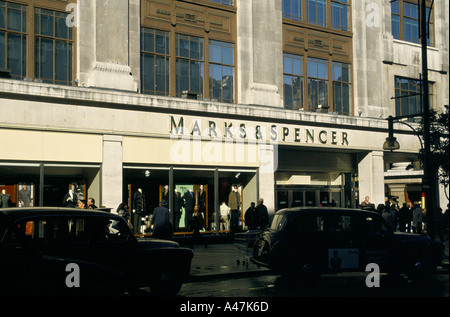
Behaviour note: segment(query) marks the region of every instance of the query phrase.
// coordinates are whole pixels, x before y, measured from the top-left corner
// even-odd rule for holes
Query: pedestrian
[[[407,205],[407,203],[403,203],[402,207],[400,208],[398,213],[399,227],[399,231],[402,232],[406,232],[407,222],[408,221],[409,209]]]
[[[412,227],[413,233],[416,233],[421,234],[422,232],[422,219],[423,215],[422,213],[422,209],[419,204],[415,203],[413,206],[412,215]]]
[[[129,210],[128,212],[128,207],[126,203],[120,203],[116,211],[117,214],[123,218],[128,223],[130,215]]]
[[[91,197],[89,199],[88,197],[87,204],[87,209],[94,210],[92,209],[96,209],[98,208],[95,204],[95,199]]]
[[[264,199],[260,197],[258,205],[256,208],[256,213],[258,220],[259,229],[264,230],[269,224],[269,220],[267,207],[264,204]]]
[[[195,205],[191,221],[191,227],[193,231],[191,243],[191,248],[193,248],[195,244],[200,243],[202,242],[202,238],[200,232],[201,229],[202,231],[205,227],[205,222],[201,213],[198,205]],[[205,242],[205,247],[207,247],[207,245]]]
[[[84,200],[78,200],[77,205],[78,208],[81,209],[86,209],[86,206]]]
[[[384,209],[381,215],[386,222],[389,227],[392,231],[395,231],[395,222],[394,217],[392,214],[390,209],[384,208]]]
[[[172,229],[169,217],[169,210],[167,207],[167,203],[165,200],[161,200],[160,206],[154,209],[150,225],[152,226],[152,237],[159,239],[171,239],[171,229]]]
[[[412,231],[412,219],[413,217],[412,212],[412,208],[410,203],[407,204],[408,211],[407,209],[406,226],[406,232],[411,233]]]
[[[385,209],[385,205],[383,204],[378,204],[376,211],[377,211],[381,216],[382,214],[383,213]]]
[[[248,228],[248,230],[255,230],[259,229],[258,216],[257,218],[255,203],[253,202],[251,202],[251,206],[247,209],[244,215],[244,217],[245,223]]]
[[[398,220],[399,215],[398,214],[398,209],[396,204],[392,203],[390,206],[390,213],[392,214],[393,218],[394,225],[393,230],[394,231],[398,230],[397,229],[397,226],[399,221]]]
[[[448,232],[449,224],[449,222],[448,207],[444,214],[442,210],[442,208],[438,208],[438,210],[435,223],[436,223],[436,228],[441,242],[444,242],[446,238],[446,232]]]
[[[220,230],[229,230],[230,211],[230,208],[226,205],[225,201],[223,201],[220,207],[220,221],[219,219],[220,225]]]
[[[365,196],[365,200],[360,204],[360,208],[363,209],[369,210],[374,209],[375,209],[375,207],[374,203],[370,202],[369,197],[370,196]]]

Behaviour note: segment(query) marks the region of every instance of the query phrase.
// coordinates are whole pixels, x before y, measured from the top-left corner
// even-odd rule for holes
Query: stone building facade
[[[227,202],[233,185],[237,185],[240,196],[241,217],[250,204],[262,197],[270,212],[288,206],[332,205],[355,208],[367,195],[376,204],[384,202],[386,196],[395,196],[401,202],[421,199],[421,171],[417,162],[421,143],[410,127],[396,123],[395,134],[402,148],[393,152],[383,151],[383,144],[387,134],[387,117],[415,113],[417,100],[409,97],[402,103],[392,97],[416,91],[421,71],[421,48],[408,28],[418,22],[412,8],[415,1],[398,0],[399,7],[384,0],[351,1],[335,0],[128,0],[124,1],[102,0],[52,1],[48,0],[1,0],[0,5],[0,54],[2,73],[0,80],[0,187],[11,194],[10,205],[21,206],[18,198],[23,186],[31,192],[33,205],[60,206],[65,193],[72,188],[82,199],[95,198],[96,204],[115,210],[122,201],[133,207],[133,196],[139,187],[146,193],[148,214],[159,204],[166,184],[171,192],[193,192],[199,202],[201,186],[208,193],[203,213],[208,220],[208,229],[217,230],[219,208],[222,201]],[[448,53],[449,5],[447,1],[434,1],[430,16],[430,40],[428,59],[432,106],[441,110],[448,102]],[[446,206],[447,200],[441,189],[441,205]],[[169,206],[174,210],[176,204],[171,197]],[[405,169],[410,163],[415,169]]]

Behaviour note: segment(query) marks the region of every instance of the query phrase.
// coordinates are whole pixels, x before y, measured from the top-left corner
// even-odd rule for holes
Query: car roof
[[[314,214],[318,215],[323,214],[328,214],[336,212],[342,214],[362,214],[373,215],[378,213],[372,210],[358,209],[347,208],[331,207],[294,207],[292,208],[285,208],[280,210],[275,213],[277,214],[291,216],[289,215],[308,214]]]
[[[51,216],[59,216],[63,215],[74,216],[91,216],[114,217],[120,217],[115,214],[102,211],[94,210],[79,209],[75,208],[51,207],[24,207],[22,208],[8,208],[0,209],[0,214],[6,215],[10,220],[14,222],[19,221],[24,218],[34,217]]]

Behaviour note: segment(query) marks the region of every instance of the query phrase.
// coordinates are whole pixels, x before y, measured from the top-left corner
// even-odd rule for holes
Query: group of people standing
[[[377,204],[376,211],[384,218],[386,222],[393,231],[396,231],[420,234],[427,230],[427,210],[421,207],[421,206],[417,201],[412,205],[409,203],[403,203],[401,207],[392,201],[386,200],[385,204]],[[448,230],[449,222],[449,212],[448,207],[444,214],[439,207],[435,215],[435,224],[441,240],[445,239],[441,236],[446,229]],[[364,200],[359,206],[363,208],[375,209],[375,205],[369,201],[369,197],[367,195]]]

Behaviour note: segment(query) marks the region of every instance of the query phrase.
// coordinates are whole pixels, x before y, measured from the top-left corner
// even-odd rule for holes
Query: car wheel
[[[165,272],[160,275],[158,280],[154,282],[150,285],[150,289],[153,294],[160,296],[175,296],[180,290],[182,286],[182,283],[173,272]]]

